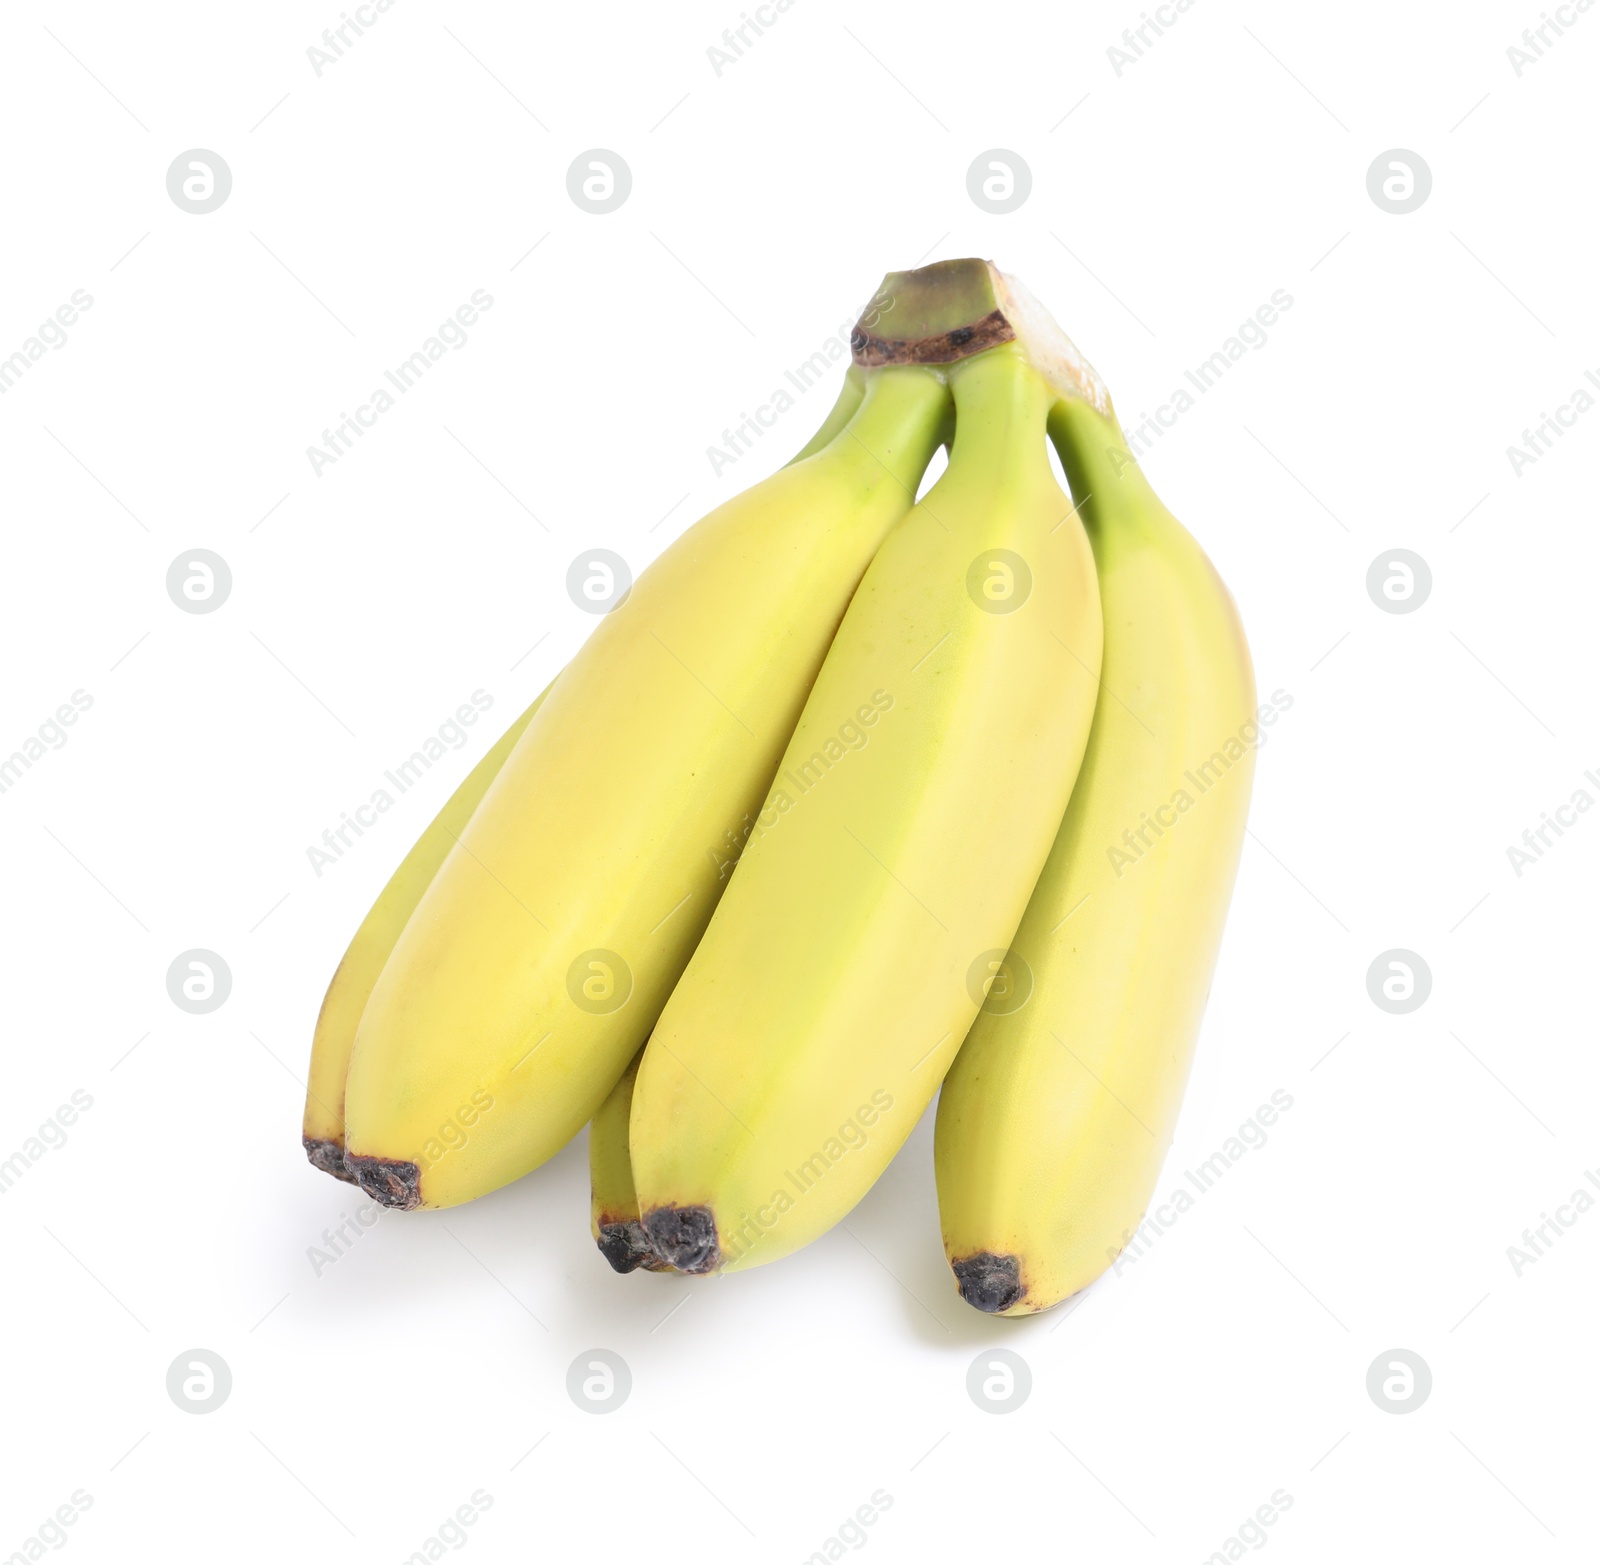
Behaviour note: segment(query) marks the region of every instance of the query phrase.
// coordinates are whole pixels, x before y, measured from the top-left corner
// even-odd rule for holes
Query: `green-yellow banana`
[[[634,1085],[643,1050],[634,1058],[591,1121],[589,1143],[591,1183],[591,1232],[601,1253],[616,1272],[625,1273],[638,1269],[663,1270],[668,1268],[651,1250],[641,1225],[628,1145],[628,1127]]]
[[[852,593],[886,533],[909,507],[922,471],[946,432],[950,395],[937,371],[907,366],[869,371],[861,404],[829,444],[720,507],[664,552],[588,639],[539,708],[409,919],[369,999],[358,1028],[346,1086],[347,1164],[374,1199],[395,1207],[453,1205],[516,1179],[556,1152],[599,1107],[641,1044],[699,938]]]
[[[344,1113],[346,1078],[356,1030],[370,994],[409,918],[505,760],[549,691],[547,687],[475,766],[406,855],[363,920],[339,964],[323,1000],[314,1031],[302,1128],[302,1142],[311,1164],[339,1179],[355,1182],[344,1166],[345,1130]]]
[[[314,1031],[301,1139],[311,1164],[341,1180],[355,1182],[344,1163],[345,1139],[344,1108],[346,1082],[357,1026],[375,984],[412,912],[547,692],[548,686],[508,729],[469,774],[403,860],[364,919],[331,980]],[[847,424],[864,397],[865,376],[852,365],[837,399],[819,430],[788,465],[804,460],[827,445]]]
[[[628,1143],[628,1129],[633,1089],[643,1050],[634,1058],[591,1121],[589,1133],[589,1155],[591,1175],[591,1231],[599,1250],[616,1272],[625,1273],[640,1269],[655,1271],[671,1269],[649,1248],[640,1222]],[[863,370],[852,364],[840,395],[822,427],[791,461],[800,462],[824,448],[843,429],[861,402],[865,382]]]
[[[1024,349],[1019,302],[983,262],[954,262],[890,280],[885,291],[901,299],[894,342],[858,343],[858,352],[946,361],[957,418],[948,469],[877,553],[835,637],[729,888],[649,1041],[634,1089],[629,1141],[643,1224],[653,1249],[679,1269],[700,1274],[775,1260],[825,1231],[859,1200],[914,1126],[977,1011],[990,955],[1007,948],[1061,819],[1090,728],[1100,656],[1100,610],[1089,543],[1046,458],[1045,429],[1059,363],[1054,339],[1038,324]]]
[[[1046,1309],[1086,1286],[1110,1264],[1140,1224],[1171,1138],[1239,861],[1261,724],[1276,721],[1277,709],[1257,706],[1249,653],[1232,599],[1202,550],[1153,493],[1109,410],[1066,399],[1053,410],[1050,429],[1093,543],[1104,613],[1102,691],[1087,751],[1064,821],[997,983],[944,1081],[936,1123],[935,1160],[944,1244],[962,1297],[979,1310],[1015,1316]]]

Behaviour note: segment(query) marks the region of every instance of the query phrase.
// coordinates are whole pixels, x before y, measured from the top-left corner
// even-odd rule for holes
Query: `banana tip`
[[[651,1269],[665,1269],[665,1263],[660,1260],[651,1246],[643,1227],[637,1218],[623,1221],[609,1220],[600,1222],[596,1243],[599,1250],[614,1271],[625,1274],[640,1268]]]
[[[333,1140],[302,1136],[302,1144],[309,1162],[313,1167],[342,1181],[356,1183],[355,1178],[345,1166],[343,1145]]]
[[[950,1262],[960,1294],[967,1304],[984,1313],[997,1314],[1010,1310],[1025,1297],[1027,1290],[1021,1279],[1019,1257],[984,1251]]]
[[[643,1215],[642,1225],[649,1244],[656,1255],[676,1270],[693,1275],[703,1275],[716,1271],[723,1259],[718,1241],[715,1217],[711,1209],[705,1205],[687,1206],[668,1205],[651,1209]]]
[[[384,1207],[400,1210],[412,1210],[422,1205],[419,1166],[413,1162],[353,1154],[346,1151],[344,1161],[351,1177],[373,1201]]]

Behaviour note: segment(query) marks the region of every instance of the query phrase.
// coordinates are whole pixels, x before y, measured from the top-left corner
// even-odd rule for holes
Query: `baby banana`
[[[906,365],[869,371],[860,405],[828,445],[718,508],[664,552],[583,645],[528,725],[401,932],[359,1022],[346,1087],[346,1165],[376,1201],[398,1207],[454,1205],[520,1177],[557,1151],[597,1110],[648,1033],[709,918],[747,817],[758,808],[843,611],[884,536],[909,507],[922,471],[948,430],[949,392],[934,370]]]
[[[370,994],[412,912],[547,692],[548,687],[508,729],[461,784],[398,867],[361,924],[330,982],[314,1030],[301,1140],[311,1164],[338,1179],[355,1182],[345,1165],[345,1087],[356,1030]],[[865,388],[864,372],[852,366],[836,401],[819,430],[789,464],[803,460],[830,443],[860,406]]]
[[[935,1161],[944,1244],[962,1298],[979,1310],[1016,1316],[1046,1309],[1084,1287],[1112,1262],[1142,1220],[1175,1124],[1240,855],[1260,726],[1277,712],[1258,710],[1249,654],[1232,598],[1201,549],[1152,492],[1110,411],[1065,399],[1052,411],[1050,429],[1093,544],[1105,617],[1102,693],[1076,789],[1002,971],[944,1083],[936,1122]]]
[[[323,1000],[314,1031],[301,1140],[311,1164],[339,1179],[355,1182],[344,1162],[345,1138],[344,1110],[346,1078],[356,1029],[373,988],[409,918],[505,760],[549,691],[547,687],[475,766],[406,855],[363,920],[339,964]]]
[[[948,470],[878,551],[838,630],[725,895],[650,1039],[635,1085],[629,1139],[643,1225],[653,1249],[680,1270],[698,1273],[762,1264],[809,1242],[849,1212],[889,1161],[924,1110],[984,996],[973,977],[1007,949],[1060,822],[1091,726],[1102,628],[1092,557],[1080,523],[1050,471],[1044,440],[1049,407],[1080,384],[1060,333],[985,263],[963,260],[888,278],[896,338],[858,328],[857,361],[945,364],[957,412]]]

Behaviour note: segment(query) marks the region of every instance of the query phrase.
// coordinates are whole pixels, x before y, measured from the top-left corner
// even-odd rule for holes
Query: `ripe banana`
[[[548,691],[548,686],[510,727],[461,784],[398,867],[358,929],[326,992],[314,1031],[301,1141],[312,1165],[343,1181],[356,1182],[344,1164],[345,1140],[344,1108],[346,1080],[357,1027],[373,988],[395,944],[426,889]],[[838,398],[818,431],[788,465],[794,465],[822,449],[841,431],[861,404],[865,389],[864,373],[852,364]]]
[[[643,1050],[635,1057],[595,1115],[590,1127],[589,1151],[591,1178],[591,1232],[601,1253],[616,1272],[628,1273],[642,1266],[647,1270],[669,1269],[651,1250],[640,1222],[628,1144],[628,1125],[635,1081]]]
[[[1105,622],[1102,692],[1087,751],[1064,821],[1005,963],[1005,986],[993,989],[943,1085],[936,1124],[935,1159],[944,1246],[963,1299],[981,1311],[1019,1316],[1047,1309],[1083,1288],[1112,1262],[1141,1222],[1173,1132],[1241,850],[1261,722],[1276,719],[1270,707],[1258,711],[1248,648],[1232,599],[1200,547],[1153,494],[1110,411],[1063,399],[1052,412],[1050,429],[1093,543]]]
[[[551,689],[406,924],[360,1018],[346,1086],[347,1165],[374,1200],[400,1208],[453,1205],[516,1179],[552,1155],[594,1114],[642,1043],[708,920],[746,821],[760,803],[841,615],[883,537],[909,507],[922,471],[946,432],[950,393],[934,370],[907,365],[869,372],[860,405],[829,445],[720,507],[664,552],[599,626]]]
[[[409,851],[363,920],[337,968],[323,1000],[314,1031],[301,1140],[311,1164],[337,1178],[354,1183],[344,1164],[345,1134],[344,1110],[346,1079],[356,1028],[373,988],[402,930],[502,765],[548,692],[548,686],[476,765]]]
[[[1061,819],[1090,728],[1100,657],[1100,608],[1088,540],[1049,467],[1044,441],[1048,409],[1080,372],[1058,330],[986,263],[966,260],[889,277],[884,291],[897,299],[894,340],[857,329],[857,361],[944,363],[956,405],[955,434],[947,471],[880,549],[845,615],[724,898],[649,1041],[634,1089],[629,1139],[643,1225],[653,1249],[680,1270],[700,1274],[772,1261],[823,1233],[860,1199],[914,1126],[978,1009],[971,971],[1007,948]]]

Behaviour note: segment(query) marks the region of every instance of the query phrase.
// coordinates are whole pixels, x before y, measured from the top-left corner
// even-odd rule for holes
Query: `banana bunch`
[[[713,512],[667,549],[457,790],[385,887],[336,970],[315,1029],[302,1140],[311,1163],[396,1208],[451,1206],[509,1183],[548,1159],[589,1122],[593,1237],[612,1267],[712,1274],[776,1260],[825,1233],[860,1201],[939,1092],[935,1160],[944,1244],[960,1296],[985,1313],[1028,1314],[1062,1301],[1103,1271],[1141,1223],[1179,1108],[1241,848],[1258,727],[1250,660],[1233,602],[1199,547],[1150,490],[1119,429],[1106,387],[1036,300],[991,264],[968,259],[888,275],[854,335],[854,365],[824,426],[790,465]],[[941,445],[950,460],[920,500],[916,492]],[[1053,441],[1073,496],[1056,483],[1046,444]]]

